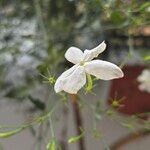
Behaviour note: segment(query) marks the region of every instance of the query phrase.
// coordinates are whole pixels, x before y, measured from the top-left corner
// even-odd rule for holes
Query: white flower
[[[137,79],[140,83],[139,88],[141,91],[146,91],[150,93],[150,70],[146,69],[144,70],[143,70],[141,74],[140,73],[140,77],[139,75]]]
[[[106,61],[100,60],[92,60],[105,50],[106,46],[106,45],[103,41],[101,44],[94,48],[90,50],[85,50],[83,53],[79,48],[75,47],[71,47],[66,51],[65,56],[66,59],[75,65],[66,71],[62,73],[58,79],[56,81],[54,88],[56,92],[57,93],[63,91],[73,94],[75,94],[85,85],[86,81],[86,74],[89,74],[95,76],[100,79],[107,80],[116,79],[114,78],[119,78],[123,77],[123,73],[121,69],[117,66],[116,65]]]

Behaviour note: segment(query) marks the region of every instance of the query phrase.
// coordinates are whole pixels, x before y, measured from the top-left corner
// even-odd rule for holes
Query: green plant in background
[[[0,0],[0,52],[0,79],[1,99],[15,100],[18,103],[23,103],[27,101],[31,101],[31,109],[34,116],[32,120],[18,127],[12,127],[2,126],[0,137],[8,137],[16,134],[29,127],[34,136],[35,130],[33,126],[39,125],[38,133],[44,134],[44,128],[48,131],[51,124],[49,118],[53,118],[51,111],[56,109],[55,105],[63,104],[64,107],[68,106],[67,95],[62,92],[56,99],[53,88],[56,78],[64,69],[72,66],[64,60],[64,54],[67,48],[71,45],[76,45],[84,49],[93,47],[101,41],[105,39],[111,43],[113,52],[120,54],[124,53],[130,57],[125,59],[125,56],[116,62],[124,65],[129,59],[133,57],[134,50],[138,51],[138,49],[147,50],[142,53],[144,60],[149,63],[149,58],[148,54],[149,46],[149,42],[144,34],[139,33],[140,27],[149,25],[150,7],[150,1],[126,0],[46,0],[17,0],[11,1]],[[112,108],[108,110],[104,110],[102,106],[98,105],[95,112],[95,107],[94,103],[92,107],[87,103],[79,99],[77,103],[82,106],[87,106],[91,111],[97,122],[106,115],[112,118],[117,118],[115,112]],[[59,143],[54,135],[49,141],[47,148],[52,150],[60,148]],[[92,91],[93,87],[96,80],[87,75],[87,86],[84,88],[87,93]],[[71,141],[76,141],[81,140],[85,132],[79,130],[79,135],[71,137]],[[40,136],[36,139],[39,143],[43,141]],[[109,55],[107,51],[103,56],[108,59]],[[128,122],[126,123],[122,123],[118,122],[122,125],[127,127]],[[43,84],[44,77],[49,84]],[[97,130],[96,125],[94,125],[94,131]],[[136,43],[141,43],[140,45],[136,45]],[[38,94],[40,90],[40,97]]]

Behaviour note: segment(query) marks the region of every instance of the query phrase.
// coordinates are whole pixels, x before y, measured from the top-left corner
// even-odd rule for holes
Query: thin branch
[[[82,134],[81,128],[83,128],[82,118],[81,115],[79,107],[77,100],[78,100],[77,95],[71,94],[69,95],[72,103],[73,110],[75,121],[77,133],[78,135]],[[85,142],[83,137],[82,137],[79,142],[79,150],[85,150]]]

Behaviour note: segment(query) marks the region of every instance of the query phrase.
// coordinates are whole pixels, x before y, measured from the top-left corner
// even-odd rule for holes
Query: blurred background
[[[51,79],[57,76],[67,68],[73,65],[65,60],[64,55],[65,51],[71,46],[76,46],[83,50],[93,48],[103,41],[107,42],[107,49],[100,57],[100,59],[108,60],[122,67],[125,74],[124,79],[115,80],[111,82],[99,81],[92,91],[96,94],[86,94],[80,93],[83,100],[81,104],[83,123],[88,132],[85,137],[86,150],[94,149],[95,150],[148,150],[150,146],[149,142],[150,138],[149,134],[143,134],[132,139],[129,135],[145,126],[150,129],[149,115],[150,109],[150,15],[150,4],[149,0],[58,0],[0,0],[0,125],[17,126],[26,122],[30,121],[30,119],[52,109],[59,99],[62,99],[62,104],[66,102],[62,97],[66,98],[66,94],[60,98],[54,93],[52,81],[49,79],[49,84],[45,84],[43,75]],[[49,123],[40,126],[32,127],[9,139],[0,139],[0,150],[45,150],[50,135],[46,135],[49,129]],[[77,143],[67,145],[67,138],[76,134],[71,106],[68,104],[61,105],[59,110],[56,111],[54,116],[55,128],[59,143],[63,147],[62,150],[78,150]],[[101,110],[103,108],[112,107],[112,100],[120,101],[123,97],[122,105],[124,106],[119,109],[115,109],[115,113],[119,117],[114,121],[111,116],[102,115]],[[138,113],[143,114],[142,119],[135,125],[122,122]],[[96,132],[102,134],[101,139],[96,139],[92,138],[91,133],[94,128],[92,119],[96,117],[98,121]],[[89,110],[85,105],[85,101],[90,105],[94,111],[93,117]],[[142,80],[137,78],[144,73]],[[140,82],[144,82],[144,85],[140,86]],[[147,69],[147,74],[142,71]]]

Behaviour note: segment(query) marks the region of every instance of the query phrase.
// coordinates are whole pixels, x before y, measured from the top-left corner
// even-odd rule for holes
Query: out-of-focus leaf
[[[103,149],[106,150],[111,150],[109,146],[107,146]]]
[[[35,106],[37,108],[40,110],[43,110],[41,111],[45,110],[45,104],[38,99],[33,98],[32,96],[28,96],[29,99]]]
[[[111,109],[108,109],[106,112],[106,113],[109,117],[113,117],[115,115],[115,111]]]
[[[80,140],[83,136],[82,134],[78,136],[76,136],[69,138],[68,143],[74,143]]]
[[[150,2],[146,2],[144,3],[140,6],[139,11],[143,11],[147,8],[150,7]]]
[[[150,61],[150,54],[149,56],[145,56],[144,59],[146,61]]]
[[[127,128],[133,130],[134,128],[133,124],[129,123],[121,122],[121,124],[122,126]]]
[[[50,139],[50,142],[47,144],[46,149],[49,150],[56,150],[57,148],[57,143],[54,137],[51,141]]]
[[[92,134],[93,132],[93,137],[97,139],[102,137],[102,133],[101,133],[95,128],[94,127]]]
[[[23,87],[18,87],[10,88],[5,94],[6,97],[13,98],[22,99],[26,97],[27,96],[28,88],[25,86],[21,86]]]
[[[96,119],[98,120],[102,120],[102,115],[100,113],[96,113],[94,114]]]
[[[80,140],[84,135],[84,131],[81,130],[81,134],[77,136],[70,137],[68,140],[68,143],[74,143]]]
[[[115,24],[119,24],[123,23],[124,19],[120,12],[118,11],[113,11],[111,14],[111,21]]]

